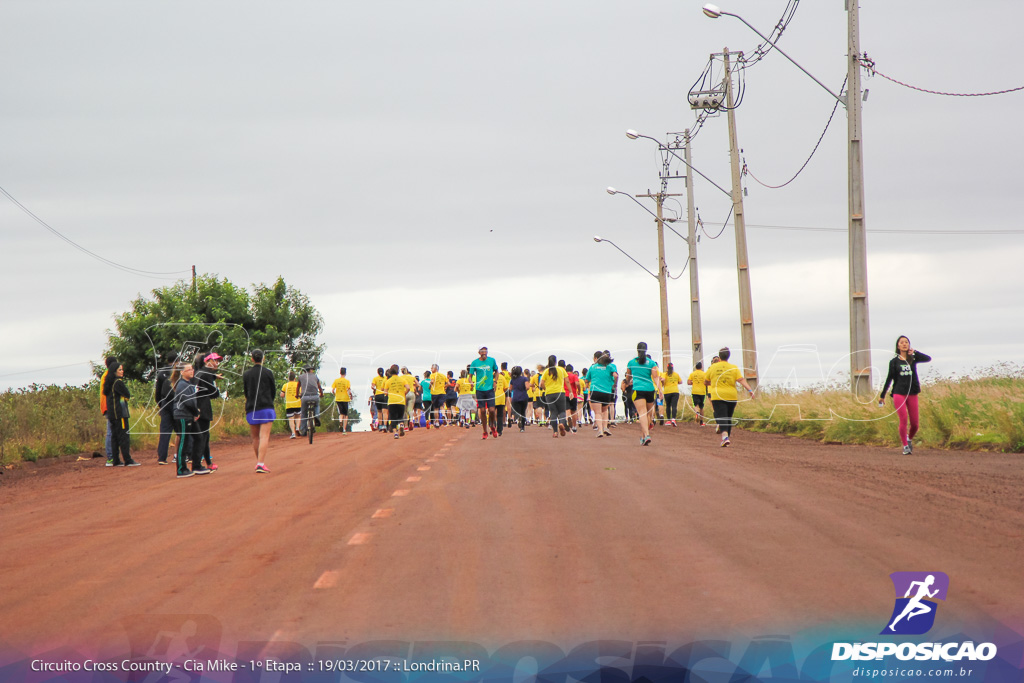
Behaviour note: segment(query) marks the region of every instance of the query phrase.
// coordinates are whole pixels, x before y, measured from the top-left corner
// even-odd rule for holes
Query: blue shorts
[[[246,419],[249,425],[257,425],[271,423],[276,419],[276,411],[272,408],[267,408],[254,411],[246,414]]]

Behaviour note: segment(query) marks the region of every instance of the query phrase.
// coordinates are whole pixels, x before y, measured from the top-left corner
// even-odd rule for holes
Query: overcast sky
[[[107,259],[142,270],[214,273],[241,285],[283,278],[310,296],[325,318],[326,380],[346,363],[358,390],[376,365],[405,362],[418,373],[435,359],[459,368],[485,343],[500,360],[531,363],[552,352],[581,363],[595,348],[612,348],[622,362],[640,339],[659,347],[658,289],[654,279],[594,235],[608,238],[655,271],[656,231],[648,215],[626,197],[607,195],[607,185],[636,194],[658,189],[660,164],[654,142],[625,138],[627,127],[661,139],[695,124],[685,96],[715,51],[754,49],[759,38],[734,18],[704,18],[699,0],[561,1],[414,0],[251,2],[139,2],[7,0],[0,7],[0,186],[62,234]],[[864,151],[873,363],[883,368],[899,333],[935,358],[930,374],[962,373],[1000,361],[1024,361],[1024,232],[1016,200],[1022,176],[1024,92],[976,99],[918,93],[877,77],[864,79]],[[761,227],[847,227],[846,115],[841,106],[808,169],[785,189],[765,189],[747,177],[745,203],[760,369],[763,381],[808,383],[849,371],[847,240],[845,233]],[[104,349],[112,318],[140,294],[174,281],[125,273],[74,250],[0,196],[3,252],[0,387],[84,382]],[[861,45],[883,73],[913,85],[941,91],[986,92],[1024,85],[1016,54],[1024,8],[1020,0],[991,0],[983,9],[955,0],[863,1]],[[740,146],[751,171],[768,185],[788,181],[808,156],[829,118],[835,100],[777,53],[746,71],[746,96],[736,115]],[[842,0],[803,0],[779,46],[835,91],[846,76],[846,14]],[[719,239],[702,238],[698,251],[705,348],[740,347],[733,231],[728,226]],[[730,183],[725,115],[707,120],[693,143],[693,164],[723,187]],[[689,284],[686,275],[668,285],[676,364],[690,365]],[[786,7],[785,0],[732,0],[724,6],[768,34]],[[698,178],[695,203],[712,237],[729,212],[729,199]],[[674,276],[686,263],[686,244],[668,234],[668,267]],[[669,192],[685,192],[682,180],[671,180]]]

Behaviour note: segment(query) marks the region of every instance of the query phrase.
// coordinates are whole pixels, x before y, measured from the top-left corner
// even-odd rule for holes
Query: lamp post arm
[[[656,279],[659,277],[651,271],[645,266],[639,262],[613,242],[607,239],[603,239],[600,241],[609,243],[637,265],[639,266],[649,274]]]
[[[774,43],[739,15],[722,10],[721,14],[737,18],[766,42],[771,45],[780,53],[804,73],[830,94],[834,98],[838,100],[844,106],[848,106],[845,100],[835,93],[798,63]]]
[[[673,150],[657,139],[646,135],[637,133],[636,136],[651,140],[658,144],[659,148],[670,153],[678,160],[683,163],[686,167],[699,175],[710,183],[728,197],[732,197],[731,193],[723,188],[697,169],[691,166],[684,158],[680,156]]]

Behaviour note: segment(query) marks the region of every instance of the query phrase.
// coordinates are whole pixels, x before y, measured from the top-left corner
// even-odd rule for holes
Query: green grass
[[[98,381],[79,386],[36,385],[0,393],[0,466],[24,461],[35,462],[41,458],[96,451],[103,452],[107,421],[99,412]],[[132,428],[131,445],[132,451],[156,449],[158,438],[159,420],[150,404],[152,385],[130,382],[129,387],[133,397],[130,405]],[[249,435],[249,426],[245,420],[243,399],[239,397],[224,401],[214,400],[215,421],[211,427],[211,443],[221,439]],[[324,397],[321,410],[324,414],[333,416],[332,397]],[[336,421],[324,418],[322,427],[329,431],[337,431],[339,427]],[[273,432],[287,433],[288,429],[283,419],[274,423]],[[350,425],[358,419],[358,413],[350,408]],[[277,407],[278,415],[284,417],[283,403]]]
[[[919,397],[920,429],[914,442],[927,447],[944,449],[997,451],[1024,453],[1024,372],[1020,367],[1003,364],[967,377],[942,378],[925,384]],[[844,387],[822,387],[793,392],[774,389],[760,389],[754,399],[739,402],[736,412],[741,427],[753,431],[786,434],[828,443],[879,445],[898,445],[898,419],[888,398],[884,409],[878,407],[876,398],[865,403],[860,402]]]

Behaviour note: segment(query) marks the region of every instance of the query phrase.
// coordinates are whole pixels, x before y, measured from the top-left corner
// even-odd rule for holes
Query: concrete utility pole
[[[691,163],[691,155],[690,132],[688,128],[684,133],[685,147],[684,155],[687,168],[686,185],[687,204],[689,276],[691,307],[691,333],[693,357],[692,367],[698,361],[703,361],[701,316],[700,309],[696,245],[697,241],[693,189],[693,175]]]
[[[663,370],[671,359],[671,348],[667,296],[667,268],[665,256],[664,235],[663,204],[666,197],[679,195],[669,195],[663,192],[656,194],[637,195],[638,197],[653,198],[656,202],[656,215],[659,262],[658,278],[660,294],[661,331],[662,360],[660,365]]]
[[[727,47],[723,51],[726,91],[726,101],[730,142],[730,153],[732,177],[733,218],[736,246],[741,327],[741,341],[743,348],[743,362],[742,369],[745,377],[752,389],[756,389],[758,377],[756,345],[752,305],[752,297],[749,272],[739,157],[735,120],[734,97],[730,66],[730,54]],[[742,51],[737,53],[742,58]]]
[[[863,157],[861,142],[861,98],[860,75],[859,16],[858,0],[847,0],[848,26],[848,78],[847,101],[849,148],[849,276],[850,298],[851,390],[858,396],[866,397],[873,395],[868,297],[866,227],[864,214]]]

